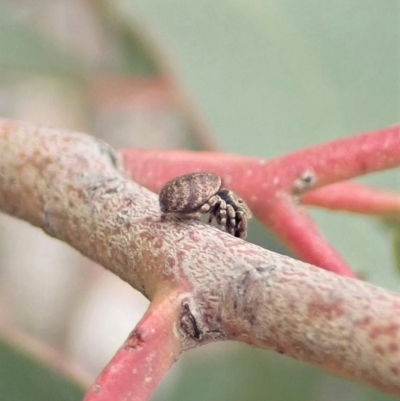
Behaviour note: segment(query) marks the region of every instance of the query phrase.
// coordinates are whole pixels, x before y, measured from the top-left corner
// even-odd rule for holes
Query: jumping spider
[[[247,234],[247,222],[252,216],[251,212],[243,200],[232,191],[222,187],[222,181],[220,177],[214,173],[204,172],[186,174],[176,178],[166,183],[162,189],[159,197],[161,212],[166,213],[184,214],[198,216],[203,213],[210,213],[208,222],[211,223],[214,218],[221,227],[222,230],[240,238],[245,238]]]

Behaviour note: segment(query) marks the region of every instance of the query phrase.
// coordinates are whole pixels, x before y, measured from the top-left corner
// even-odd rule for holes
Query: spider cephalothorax
[[[188,174],[178,177],[166,183],[160,193],[160,206],[163,213],[185,214],[190,215],[197,216],[203,213],[210,212],[209,223],[215,218],[221,229],[237,237],[245,238],[247,233],[247,221],[252,215],[245,202],[232,191],[222,187],[222,181],[220,177],[213,173],[201,172]]]

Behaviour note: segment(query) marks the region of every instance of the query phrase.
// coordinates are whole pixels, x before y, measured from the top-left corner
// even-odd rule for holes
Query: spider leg
[[[242,211],[237,211],[236,215],[237,219],[237,223],[234,236],[244,239],[246,237],[247,233],[247,228],[248,222],[244,212]]]
[[[236,212],[234,208],[231,204],[227,204],[226,211],[227,209],[227,215],[228,219],[226,224],[227,230],[230,234],[234,235],[237,223],[236,220]]]
[[[210,213],[209,216],[208,223],[211,224],[212,220],[217,217],[219,205],[220,201],[221,200],[219,196],[215,195],[209,199],[208,204],[210,206],[209,213]]]
[[[199,210],[200,213],[205,213],[209,212],[211,208],[209,204],[207,203],[204,204],[204,206],[203,204]]]
[[[206,213],[208,212],[215,207],[215,205],[219,203],[220,197],[216,195],[214,195],[208,199],[207,203],[203,204],[199,210],[200,213]]]
[[[220,225],[222,230],[225,231],[226,231],[227,213],[227,209],[226,211],[227,206],[226,202],[222,199],[221,198],[218,206],[218,210],[215,211],[217,223]]]
[[[213,219],[217,219],[217,218],[219,211],[219,203],[218,201],[210,210],[210,212],[208,221],[209,225],[213,220]]]

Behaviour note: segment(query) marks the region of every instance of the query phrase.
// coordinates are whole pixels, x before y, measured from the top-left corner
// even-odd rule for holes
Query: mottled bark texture
[[[340,276],[258,247],[195,220],[166,219],[161,217],[157,196],[125,177],[117,154],[105,144],[86,135],[0,120],[0,210],[28,221],[69,244],[116,274],[148,297],[159,301],[177,292],[181,311],[171,323],[179,346],[182,350],[216,340],[232,339],[281,353],[351,378],[359,380],[391,393],[400,395],[400,300],[397,295],[360,281]]]

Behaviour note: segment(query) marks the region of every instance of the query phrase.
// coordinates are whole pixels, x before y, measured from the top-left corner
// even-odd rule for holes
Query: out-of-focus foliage
[[[392,236],[393,242],[393,250],[395,258],[395,264],[397,269],[397,273],[399,276],[400,272],[400,229],[398,226],[397,228],[393,230]]]
[[[315,368],[274,353],[241,345],[230,344],[214,344],[195,350],[192,355],[184,355],[181,363],[185,368],[180,381],[174,389],[169,388],[168,383],[162,383],[151,401],[166,401],[166,390],[169,394],[168,400],[185,401],[257,401],[261,400],[288,401],[335,401],[339,399],[343,401],[395,401],[397,397],[386,395],[374,390],[329,375]]]
[[[70,401],[79,401],[83,398],[84,390],[76,384],[66,379],[61,375],[44,364],[34,360],[32,357],[24,354],[0,339],[0,401]]]
[[[13,72],[28,73],[43,73],[75,75],[79,65],[80,60],[77,54],[69,54],[66,50],[58,46],[48,38],[36,32],[29,27],[22,24],[17,24],[13,21],[12,14],[8,13],[0,3],[0,72],[3,76],[7,73]]]
[[[380,2],[372,0],[339,0],[328,4],[313,0],[302,2],[294,0],[202,0],[198,1],[178,0],[157,1],[153,0],[117,0],[112,2],[120,11],[120,15],[134,24],[140,17],[147,22],[159,44],[167,48],[182,82],[198,101],[220,142],[226,150],[265,157],[270,157],[328,140],[387,125],[399,120],[400,107],[399,90],[399,2],[395,0]]]
[[[104,57],[95,57],[91,54],[87,54],[78,46],[71,46],[67,43],[62,43],[60,38],[55,38],[45,32],[41,32],[39,27],[30,25],[28,17],[21,17],[13,7],[5,7],[0,3],[0,72],[4,75],[11,72],[16,73],[30,73],[58,75],[65,75],[71,79],[82,78],[102,71],[104,72],[112,70],[114,74],[124,74],[145,75],[155,73],[157,67],[139,41],[134,41],[126,30],[115,31],[116,27],[112,25],[108,27],[110,36],[117,35],[117,42],[110,42],[110,47],[116,51],[104,51]]]

